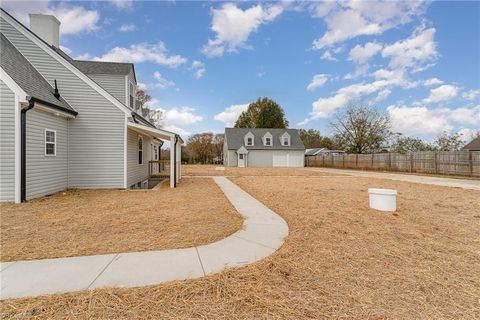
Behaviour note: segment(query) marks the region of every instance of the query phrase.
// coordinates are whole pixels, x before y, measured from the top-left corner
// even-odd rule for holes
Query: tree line
[[[445,131],[438,135],[432,143],[416,137],[410,137],[392,130],[391,120],[388,114],[380,111],[375,107],[359,102],[350,102],[336,114],[330,122],[331,136],[323,135],[316,129],[299,129],[299,135],[306,148],[326,148],[332,150],[342,150],[348,153],[368,153],[391,152],[405,153],[420,151],[452,151],[459,150],[466,143],[460,133]],[[289,123],[281,106],[271,99],[264,97],[250,104],[246,110],[242,112],[234,124],[235,128],[288,128]],[[190,163],[218,163],[222,161],[224,133],[203,132],[190,136],[186,145],[182,150],[182,161]],[[151,99],[143,91],[139,100],[147,102]],[[472,139],[480,136],[480,130],[472,134]],[[153,112],[147,108],[145,114]]]

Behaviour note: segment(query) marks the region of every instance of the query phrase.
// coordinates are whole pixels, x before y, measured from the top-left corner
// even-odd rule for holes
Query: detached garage
[[[228,166],[245,167],[303,167],[305,150],[304,146],[296,129],[248,128],[225,128],[224,153],[224,165]]]

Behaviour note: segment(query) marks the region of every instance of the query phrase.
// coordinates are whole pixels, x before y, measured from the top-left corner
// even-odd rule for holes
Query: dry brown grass
[[[1,314],[6,318],[27,315],[33,318],[174,319],[412,319],[480,319],[480,243],[478,233],[480,226],[480,207],[479,192],[394,181],[353,177],[334,178],[325,176],[293,177],[256,176],[232,178],[235,182],[285,218],[290,226],[290,233],[284,245],[273,255],[255,264],[199,279],[134,289],[108,289],[38,298],[4,301],[0,309]],[[399,209],[395,215],[369,210],[366,191],[368,187],[386,187],[399,189]]]
[[[8,204],[0,204],[1,261],[7,261],[87,255],[187,247],[213,242],[222,239],[241,228],[243,220],[211,178],[185,179],[174,190],[163,184],[159,190],[139,191],[105,190],[71,190],[31,201],[22,205]]]
[[[234,177],[257,176],[333,176],[337,176],[342,174],[336,174],[312,170],[308,171],[303,168],[261,168],[249,167],[245,168],[233,167],[224,167],[221,165],[182,165],[182,175],[189,176],[223,176]],[[216,170],[216,168],[224,168],[224,170]]]

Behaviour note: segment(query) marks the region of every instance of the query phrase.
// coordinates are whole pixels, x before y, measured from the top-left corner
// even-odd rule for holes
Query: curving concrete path
[[[197,278],[222,271],[226,267],[237,267],[255,262],[271,254],[279,248],[288,234],[288,225],[282,218],[225,177],[212,177],[238,212],[245,217],[244,228],[224,239],[214,243],[190,248],[155,251],[135,252],[88,256],[10,262],[0,263],[1,299],[28,297],[100,288],[116,288],[138,287],[171,281]]]

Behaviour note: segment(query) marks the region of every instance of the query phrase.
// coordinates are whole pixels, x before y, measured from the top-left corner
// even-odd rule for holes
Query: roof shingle
[[[227,146],[229,150],[237,150],[244,145],[244,138],[247,133],[250,132],[254,135],[254,146],[245,146],[246,150],[306,150],[301,140],[297,129],[262,128],[225,128],[225,138],[227,142]],[[268,132],[272,135],[273,145],[269,146],[263,145],[262,137]],[[280,137],[287,131],[290,136],[290,146],[285,146],[281,145]]]
[[[78,113],[60,96],[58,100],[54,95],[54,88],[47,81],[28,61],[5,36],[3,33],[0,33],[0,47],[1,56],[0,61],[2,69],[23,89],[28,96],[48,106],[53,107],[75,115]],[[61,82],[58,82],[59,91],[61,95]]]

